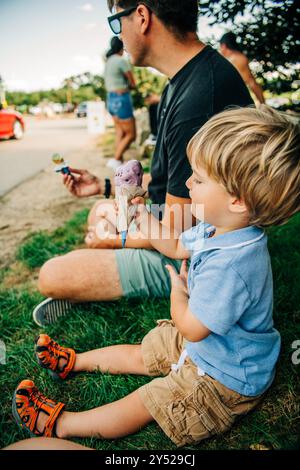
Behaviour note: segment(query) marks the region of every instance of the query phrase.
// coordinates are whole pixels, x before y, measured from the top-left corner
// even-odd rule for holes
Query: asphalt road
[[[25,180],[33,176],[51,164],[51,158],[52,154],[58,152],[66,159],[75,151],[77,151],[86,146],[90,138],[87,132],[87,123],[85,118],[69,118],[50,120],[39,120],[35,118],[26,118],[26,132],[22,140],[18,141],[14,140],[0,140],[0,197]]]

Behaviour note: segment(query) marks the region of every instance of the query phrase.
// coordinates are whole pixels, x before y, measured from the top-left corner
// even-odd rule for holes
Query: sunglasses
[[[121,18],[130,15],[137,9],[138,5],[137,6],[128,8],[118,13],[108,17],[108,22],[111,29],[114,34],[117,35],[121,34],[122,28]]]

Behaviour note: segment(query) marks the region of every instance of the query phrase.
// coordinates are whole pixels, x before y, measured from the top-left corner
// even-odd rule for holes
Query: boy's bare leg
[[[91,372],[99,369],[102,372],[114,374],[126,374],[149,375],[144,363],[141,350],[141,345],[115,345],[86,352],[81,354],[77,354],[73,372],[87,371]]]
[[[143,404],[137,390],[133,393],[122,399],[95,409],[79,413],[64,412],[58,420],[56,430],[57,436],[63,438],[79,436],[80,437],[117,438],[131,434],[139,430],[153,420],[153,418]],[[130,374],[149,375],[144,363],[141,349],[141,345],[115,345],[77,355],[75,365],[74,371],[86,370],[91,371],[96,369],[113,374]]]
[[[153,418],[145,407],[137,390],[120,400],[88,411],[76,413],[67,412],[63,412],[57,421],[56,430],[57,436],[61,438],[82,437],[94,437],[106,439],[111,439],[123,437],[138,431],[152,421]]]
[[[126,374],[149,375],[144,363],[141,349],[141,345],[117,345],[99,349],[76,355],[75,365],[73,369],[74,372],[99,370],[103,372],[108,372],[112,374]],[[68,415],[67,424],[67,429],[73,429],[73,425],[75,430],[73,434],[65,433],[65,427],[60,435],[56,429],[57,437],[78,436],[97,436],[97,430],[95,434],[77,434],[81,428],[79,425],[81,419],[86,419],[87,427],[89,429],[89,423],[93,417],[95,420],[94,430],[98,420],[94,416],[99,414],[105,418],[107,414],[112,413],[112,418],[117,419],[115,415],[119,413],[114,408],[126,406],[121,399],[120,401],[83,413],[72,413],[64,412],[62,416],[64,421]],[[42,433],[48,417],[44,412],[40,412],[37,423],[38,430]],[[149,414],[141,405],[143,419],[149,419]],[[63,358],[60,362],[61,367],[65,366],[65,361]],[[128,429],[132,426],[134,428],[136,421],[133,420]],[[82,418],[78,418],[78,414],[83,415]],[[140,401],[139,398],[136,398],[139,405]],[[130,433],[125,430],[125,435]],[[144,425],[150,422],[146,420]],[[132,403],[129,399],[129,405]],[[126,414],[124,412],[124,421]]]

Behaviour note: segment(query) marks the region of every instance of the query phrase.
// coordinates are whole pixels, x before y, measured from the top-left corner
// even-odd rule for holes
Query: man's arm
[[[253,76],[252,77],[247,83],[247,84],[249,87],[253,92],[257,98],[260,104],[261,102],[261,104],[265,103],[264,95],[263,94],[263,90],[261,86],[257,83]]]
[[[86,170],[82,169],[70,168],[71,175],[63,174],[63,183],[72,195],[79,198],[88,197],[105,194],[105,181],[102,179],[100,179]],[[145,174],[143,177],[143,186],[146,190],[151,179],[151,175]],[[114,178],[110,178],[111,188],[111,196],[114,196],[115,190]]]
[[[172,230],[174,230],[179,234],[191,228],[195,223],[195,219],[192,215],[191,210],[191,201],[189,198],[185,198],[174,196],[166,192],[165,212],[162,221],[162,225],[168,227]]]
[[[144,173],[143,178],[142,187],[145,188],[148,192],[148,187],[151,181],[151,174],[149,173]]]
[[[256,81],[250,69],[248,60],[244,55],[239,61],[233,62],[236,66],[246,84],[252,91],[253,92],[260,103],[264,103],[265,101],[262,88]]]

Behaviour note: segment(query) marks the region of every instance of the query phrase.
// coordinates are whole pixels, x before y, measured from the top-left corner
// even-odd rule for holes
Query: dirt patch
[[[97,201],[98,197],[78,199],[69,194],[61,182],[61,177],[53,172],[53,165],[49,163],[49,167],[18,186],[0,199],[0,239],[1,251],[0,268],[10,265],[14,259],[17,246],[24,240],[29,233],[41,230],[55,230],[71,217],[74,212],[84,208],[89,208]],[[85,168],[101,177],[113,177],[112,171],[105,166],[107,160],[103,157],[102,144],[102,139],[91,139],[87,148],[74,153],[70,162],[74,168]],[[112,147],[112,142],[105,147],[105,155],[109,157],[109,147]]]
[[[14,288],[27,286],[27,288],[36,287],[36,283],[38,279],[38,269],[32,271],[26,267],[23,263],[19,262],[15,262],[10,265],[10,269],[8,273],[3,280],[2,288],[9,289]]]

